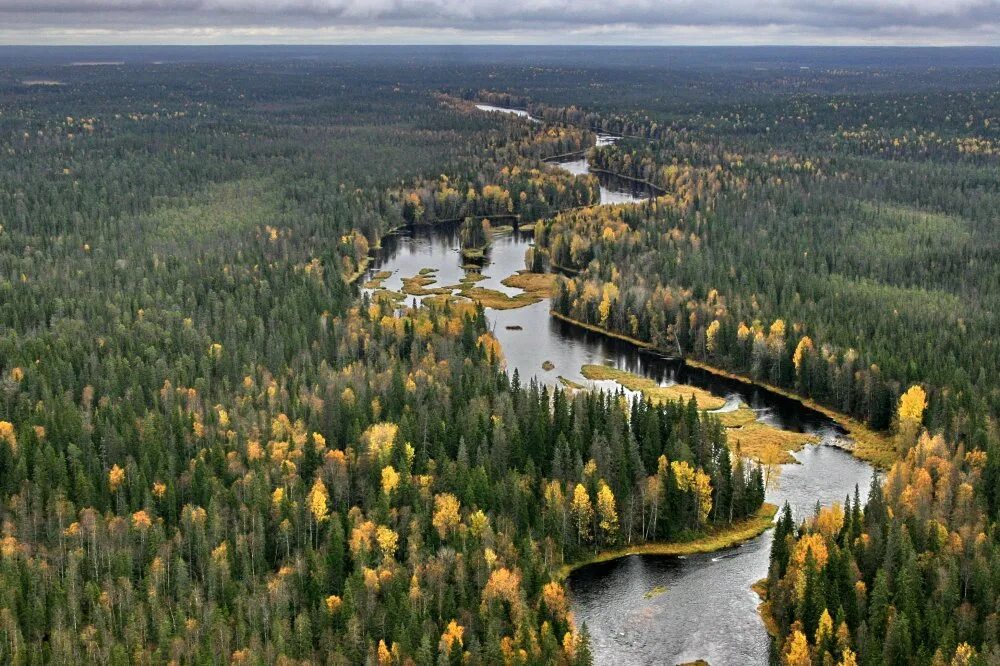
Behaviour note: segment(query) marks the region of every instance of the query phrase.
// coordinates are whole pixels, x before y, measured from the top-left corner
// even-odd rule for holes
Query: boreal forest
[[[761,661],[785,666],[1000,663],[1000,62],[997,52],[649,49],[475,48],[0,49],[0,664],[592,664],[659,660],[746,663],[737,641],[640,656],[595,618],[596,581],[623,561],[668,561],[690,569],[758,547],[763,557],[740,565],[754,585],[717,574],[712,584],[753,602],[747,617]],[[654,615],[674,608],[698,622],[724,610],[682,605],[686,570],[625,602],[651,611],[644,634],[669,633]],[[808,478],[838,477],[840,467],[806,461],[818,451],[857,472],[834,496],[811,494]],[[562,343],[591,355],[571,368],[524,355]],[[517,267],[501,271],[503,252],[515,252]],[[442,262],[420,251],[444,243]]]

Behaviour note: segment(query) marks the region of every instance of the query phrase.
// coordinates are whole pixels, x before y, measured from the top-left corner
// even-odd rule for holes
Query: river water
[[[770,531],[742,545],[715,553],[685,557],[634,556],[578,569],[568,579],[570,596],[578,624],[587,623],[596,664],[676,664],[703,658],[713,665],[767,664],[769,640],[756,610],[759,600],[749,586],[766,575],[772,535]],[[586,331],[550,317],[548,299],[527,307],[503,311],[487,309],[487,319],[501,343],[509,372],[518,371],[523,383],[533,378],[554,386],[561,376],[584,385],[612,389],[617,384],[587,381],[579,371],[584,364],[608,364],[668,384],[674,382],[695,385],[727,398],[728,409],[742,402],[757,410],[759,420],[785,429],[816,434],[821,442],[794,454],[799,464],[783,465],[777,487],[768,490],[767,500],[779,505],[789,502],[797,519],[810,514],[818,503],[842,502],[858,485],[865,500],[873,469],[839,447],[845,435],[836,422],[792,400],[737,381],[722,378],[639,349],[630,344]],[[436,286],[457,284],[464,274],[456,225],[411,228],[384,239],[370,272],[392,271],[382,287],[399,291],[403,278],[416,275],[422,268],[438,268]],[[516,295],[520,290],[501,285],[500,280],[524,268],[524,254],[533,241],[530,233],[515,231],[495,237],[480,286]],[[638,202],[644,195],[601,175],[603,204]],[[573,173],[588,173],[585,159],[559,163]],[[646,599],[646,593],[661,585],[666,592]],[[547,371],[542,366],[546,361],[554,366]],[[615,140],[602,135],[601,143]]]

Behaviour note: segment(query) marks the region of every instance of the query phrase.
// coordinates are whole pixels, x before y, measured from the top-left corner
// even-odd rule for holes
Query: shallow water
[[[631,556],[616,561],[588,566],[573,573],[568,581],[571,601],[578,623],[588,624],[596,664],[678,663],[704,658],[712,664],[766,664],[769,640],[756,610],[758,599],[749,586],[766,575],[772,536],[769,532],[738,547],[711,554],[686,557]],[[584,364],[609,364],[666,384],[677,382],[695,385],[728,398],[726,410],[745,402],[757,411],[759,420],[790,430],[817,434],[821,441],[794,455],[800,464],[783,466],[777,487],[768,491],[768,501],[780,505],[787,500],[798,518],[809,514],[818,502],[825,504],[843,500],[858,485],[865,499],[873,468],[834,445],[841,443],[845,434],[832,420],[789,399],[749,385],[709,373],[551,318],[548,299],[532,306],[504,311],[487,309],[486,316],[504,350],[508,371],[519,373],[522,383],[533,378],[554,386],[560,376],[585,385],[616,389],[612,382],[589,382],[579,372]],[[463,275],[457,227],[411,228],[384,240],[371,271],[393,271],[382,286],[398,291],[404,277],[414,276],[423,268],[437,268],[435,287],[457,284]],[[480,286],[515,295],[519,290],[500,285],[500,280],[524,268],[524,253],[532,243],[531,234],[516,231],[495,237]],[[639,201],[644,195],[602,176],[602,203]],[[587,173],[586,161],[576,160],[560,164],[575,173]],[[644,595],[658,585],[667,591],[647,600]],[[546,372],[542,367],[546,360],[555,366]]]

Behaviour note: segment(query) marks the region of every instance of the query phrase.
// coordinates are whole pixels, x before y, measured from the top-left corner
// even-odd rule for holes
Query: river
[[[749,586],[766,575],[772,535],[770,531],[742,545],[715,553],[686,557],[632,556],[579,569],[569,577],[569,592],[578,624],[586,623],[591,635],[595,664],[671,664],[703,659],[715,666],[767,663],[769,640],[756,610],[759,599]],[[864,501],[873,469],[835,445],[845,437],[841,428],[827,417],[785,397],[736,381],[720,377],[551,318],[548,299],[520,309],[486,311],[487,319],[501,343],[509,371],[555,385],[561,377],[589,386],[616,388],[613,383],[588,381],[579,373],[583,364],[607,364],[655,379],[662,384],[679,382],[702,387],[726,398],[730,408],[742,402],[757,410],[759,420],[785,429],[816,434],[821,441],[794,454],[799,464],[783,465],[778,485],[768,491],[767,500],[779,505],[788,501],[798,519],[809,514],[817,504],[844,500],[858,484]],[[456,225],[411,228],[385,238],[369,272],[392,271],[382,287],[399,291],[403,278],[416,275],[422,268],[438,268],[436,286],[457,284],[464,274]],[[515,231],[495,237],[480,286],[516,295],[520,290],[501,285],[500,280],[524,268],[524,254],[533,241],[530,233]],[[602,204],[638,202],[644,196],[602,175]],[[574,173],[588,173],[585,159],[559,163]],[[646,593],[661,585],[666,592],[646,599]],[[490,106],[486,111],[511,112]],[[602,144],[615,138],[600,136]],[[534,120],[523,111],[520,116]]]

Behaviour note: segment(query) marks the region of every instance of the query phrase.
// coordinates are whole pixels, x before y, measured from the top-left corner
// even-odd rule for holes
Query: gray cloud
[[[0,39],[23,41],[33,33],[42,41],[57,41],[77,31],[82,38],[105,36],[107,41],[128,41],[128,36],[161,34],[161,41],[182,41],[185,29],[201,39],[225,41],[228,33],[240,42],[257,35],[264,41],[285,36],[362,42],[367,32],[375,42],[382,36],[412,34],[417,41],[461,41],[489,35],[512,35],[512,41],[607,41],[705,41],[705,29],[722,36],[718,41],[733,43],[767,40],[795,42],[846,39],[854,42],[927,43],[971,43],[1000,44],[1000,0],[681,0],[625,0],[616,3],[605,0],[0,0]]]

